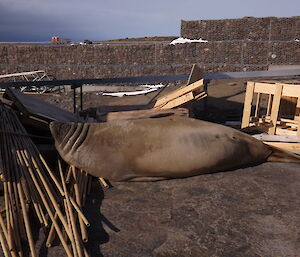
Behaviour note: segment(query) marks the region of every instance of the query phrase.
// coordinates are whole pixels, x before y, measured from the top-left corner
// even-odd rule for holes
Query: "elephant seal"
[[[91,175],[108,179],[112,181],[150,181],[168,178],[179,178],[232,169],[247,165],[259,164],[275,156],[275,161],[282,160],[287,157],[279,151],[242,132],[225,126],[190,118],[173,116],[153,119],[124,120],[101,123],[74,123],[52,122],[50,126],[51,132],[55,140],[55,146],[61,156],[66,162],[84,170]],[[286,158],[299,162],[297,157]]]

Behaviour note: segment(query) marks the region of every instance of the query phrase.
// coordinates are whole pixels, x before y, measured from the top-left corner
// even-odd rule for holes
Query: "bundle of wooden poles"
[[[21,257],[25,255],[37,256],[33,234],[33,230],[36,226],[37,220],[47,233],[46,247],[51,247],[56,236],[60,241],[65,251],[67,256],[76,256],[80,257],[89,255],[84,245],[88,240],[87,231],[89,223],[82,210],[88,192],[91,185],[91,177],[87,173],[72,166],[63,169],[60,161],[58,160],[57,168],[50,168],[43,157],[40,153],[14,112],[8,107],[0,104],[0,163],[1,179],[4,189],[4,207],[0,214],[0,240],[4,256]]]

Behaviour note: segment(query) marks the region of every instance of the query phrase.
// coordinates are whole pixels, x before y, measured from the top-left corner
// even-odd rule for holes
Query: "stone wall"
[[[91,45],[34,45],[0,44],[0,74],[3,74],[44,69],[49,74],[58,79],[92,78],[163,75],[188,73],[195,62],[206,72],[260,70],[266,70],[270,64],[280,65],[293,64],[300,64],[300,43],[294,40],[300,29],[299,18],[261,18],[257,19],[247,18],[234,20],[182,22],[183,33],[188,33],[192,27],[195,34],[206,29],[207,36],[208,42],[172,45],[160,43],[147,44]],[[247,31],[246,21],[251,21],[254,25]],[[272,23],[272,34],[267,28]],[[221,33],[225,25],[225,33]],[[247,40],[251,36],[252,40]],[[269,38],[273,40],[265,40]]]
[[[300,17],[283,18],[270,17],[260,18],[247,17],[240,19],[209,20],[183,21],[181,23],[181,36],[192,39],[200,38],[211,41],[238,40],[268,41],[293,41],[296,39],[300,39]]]

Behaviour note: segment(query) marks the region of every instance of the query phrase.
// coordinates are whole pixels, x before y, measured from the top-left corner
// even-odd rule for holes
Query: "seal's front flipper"
[[[270,149],[271,147],[272,152],[268,158],[267,157],[267,161],[272,162],[281,162],[296,163],[300,163],[300,155],[295,154],[291,152],[280,149],[276,147],[272,146],[269,145]]]

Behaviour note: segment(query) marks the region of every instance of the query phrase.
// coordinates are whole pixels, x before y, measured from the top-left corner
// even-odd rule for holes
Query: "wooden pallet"
[[[242,123],[242,128],[252,127],[265,132],[271,135],[289,135],[300,136],[300,125],[299,127],[300,119],[300,84],[291,84],[264,82],[247,82],[247,86],[244,107]],[[288,112],[290,116],[292,112],[294,116],[290,119],[283,118],[284,114],[282,110],[284,106],[283,99],[294,102],[294,110]],[[261,114],[261,99],[263,95],[267,95],[268,99],[268,103],[264,115]],[[256,97],[256,101],[254,105],[252,104],[255,97]]]

